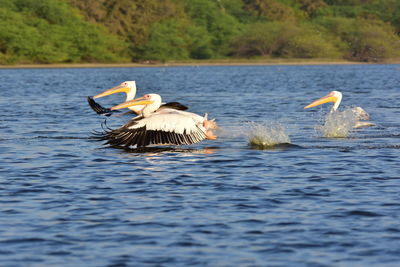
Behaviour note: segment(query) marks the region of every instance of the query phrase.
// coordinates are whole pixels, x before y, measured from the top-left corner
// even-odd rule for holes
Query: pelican
[[[304,109],[306,109],[330,102],[333,102],[334,104],[332,107],[330,112],[334,112],[337,111],[338,107],[339,107],[342,100],[343,94],[339,91],[331,91],[329,94],[315,101],[304,107]],[[369,114],[362,108],[360,107],[356,107],[352,109],[353,113],[356,115],[357,119],[358,120],[354,126],[354,128],[356,128],[374,126],[374,124],[369,122],[361,121],[359,120],[369,120],[370,118]]]
[[[123,147],[127,148],[136,146],[137,148],[152,145],[187,145],[199,142],[205,139],[213,140],[218,139],[211,130],[217,128],[217,124],[212,120],[208,120],[207,114],[203,117],[196,114],[167,107],[160,109],[162,101],[161,96],[157,94],[147,94],[142,97],[122,103],[111,108],[111,110],[117,110],[136,106],[141,108],[138,116],[132,119],[120,128],[112,130],[113,129],[106,130],[98,136],[98,139],[107,141],[106,144],[117,147]]]
[[[126,97],[125,101],[129,101],[135,98],[136,92],[137,90],[135,81],[125,81],[119,85],[105,91],[92,97],[87,97],[87,100],[90,106],[96,113],[100,115],[110,116],[114,113],[119,111],[115,110],[108,109],[103,107],[94,100],[95,99],[117,93],[125,93]],[[180,110],[185,110],[189,108],[177,102],[170,102],[162,105],[161,104],[161,108],[174,108]],[[128,108],[131,110],[123,115],[133,113],[138,115],[143,107],[141,106],[133,106]]]

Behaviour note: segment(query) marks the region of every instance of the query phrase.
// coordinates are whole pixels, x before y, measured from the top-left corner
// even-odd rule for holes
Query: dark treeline
[[[102,62],[159,61],[197,59],[254,58],[314,58],[345,59],[357,61],[382,61],[388,58],[400,57],[400,0],[162,0],[32,0],[0,0],[0,64],[29,63]]]

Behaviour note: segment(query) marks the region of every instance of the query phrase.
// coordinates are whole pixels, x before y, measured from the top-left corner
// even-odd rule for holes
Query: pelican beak
[[[146,105],[154,103],[154,101],[148,100],[143,97],[139,97],[141,98],[134,99],[123,103],[115,106],[111,107],[111,110],[115,110],[119,109],[126,108],[133,106],[142,105]]]
[[[328,95],[321,98],[315,101],[304,107],[304,109],[306,109],[320,105],[326,103],[330,102],[334,102],[334,104],[337,100],[337,97],[330,93]]]
[[[123,92],[127,93],[131,90],[129,89],[131,88],[121,85],[114,87],[103,92],[93,97],[94,99],[110,95],[116,93]]]

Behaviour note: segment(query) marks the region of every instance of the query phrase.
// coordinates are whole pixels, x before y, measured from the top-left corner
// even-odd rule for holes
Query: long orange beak
[[[334,102],[334,104],[337,100],[337,97],[333,96],[332,94],[328,94],[328,95],[321,98],[315,101],[304,107],[304,109],[310,108],[313,107],[326,103],[330,102]]]
[[[128,93],[130,90],[130,88],[125,86],[120,85],[115,87],[114,87],[103,92],[93,97],[94,99],[110,95],[116,93],[123,92]]]
[[[115,106],[111,107],[111,110],[115,110],[119,109],[126,108],[133,106],[142,105],[146,105],[154,103],[154,101],[148,100],[143,97],[139,97],[141,98],[134,99],[123,103]]]

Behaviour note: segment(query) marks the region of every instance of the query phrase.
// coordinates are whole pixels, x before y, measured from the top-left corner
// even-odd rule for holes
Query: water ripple
[[[9,90],[0,90],[0,107],[5,115],[0,120],[0,266],[312,266],[396,266],[400,260],[398,245],[400,234],[398,220],[400,213],[399,189],[400,108],[391,102],[398,97],[399,69],[397,65],[334,65],[330,66],[263,66],[73,69],[42,69],[0,70],[0,86]],[[84,98],[123,81],[133,79],[138,83],[138,94],[159,92],[166,101],[178,101],[189,105],[191,111],[201,114],[207,112],[216,119],[221,127],[218,140],[180,147],[156,147],[124,150],[105,147],[90,136],[91,130],[99,130],[104,119],[91,112]],[[316,96],[338,89],[344,91],[344,105],[356,104],[366,108],[377,126],[364,129],[353,130],[344,138],[324,138],[315,130],[326,107],[305,112],[302,107]],[[249,146],[249,139],[255,132],[261,144],[267,139],[276,141],[272,147]],[[103,105],[111,106],[124,100],[123,96],[117,94],[100,99]],[[130,118],[116,117],[108,120],[111,127],[118,127]],[[21,104],[18,94],[27,96]]]

